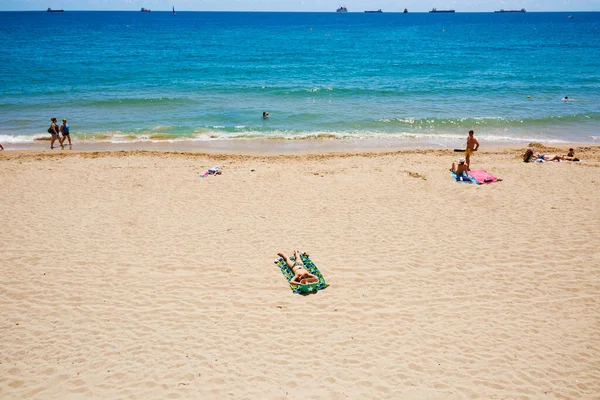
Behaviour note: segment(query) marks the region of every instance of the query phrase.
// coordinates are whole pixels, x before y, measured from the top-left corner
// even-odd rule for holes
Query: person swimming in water
[[[299,250],[294,250],[294,256],[295,260],[293,262],[283,253],[277,253],[283,259],[294,274],[294,276],[289,282],[289,283],[298,285],[303,284],[317,283],[319,280],[316,276],[308,272],[305,267],[301,259]]]

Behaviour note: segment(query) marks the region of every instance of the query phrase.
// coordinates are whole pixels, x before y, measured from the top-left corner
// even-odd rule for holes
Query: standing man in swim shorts
[[[470,129],[469,134],[469,135],[467,139],[466,149],[465,153],[466,163],[467,168],[470,169],[470,157],[473,153],[475,150],[476,152],[479,147],[479,143],[474,137],[474,131]]]

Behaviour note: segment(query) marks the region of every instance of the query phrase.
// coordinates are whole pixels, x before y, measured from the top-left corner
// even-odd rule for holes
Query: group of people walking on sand
[[[58,125],[57,118],[52,117],[51,120],[51,124],[47,132],[51,134],[51,149],[54,149],[54,143],[58,140],[60,146],[64,149],[64,145],[63,144],[65,140],[68,140],[69,147],[73,145],[72,144],[69,125],[67,123],[67,119],[63,119],[61,125]],[[62,133],[62,138],[60,137]]]

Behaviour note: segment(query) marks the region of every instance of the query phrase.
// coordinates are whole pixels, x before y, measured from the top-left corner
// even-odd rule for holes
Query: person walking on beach
[[[68,124],[67,126],[67,119],[63,119],[62,121],[62,125],[60,127],[60,131],[63,135],[61,143],[62,144],[64,143],[65,139],[68,139],[69,146],[73,146],[72,145],[70,134],[70,129]]]
[[[3,146],[0,144],[0,151],[4,150]]]
[[[467,139],[466,149],[465,153],[466,163],[467,169],[470,169],[470,157],[473,153],[475,150],[476,152],[479,147],[479,143],[474,137],[474,131],[470,129],[469,134],[469,135]]]
[[[61,140],[59,136],[59,128],[57,124],[57,118],[52,117],[54,118],[51,118],[51,124],[48,130],[48,134],[49,133],[52,135],[51,142],[51,149],[54,149],[54,144],[57,139],[62,149],[64,147]]]

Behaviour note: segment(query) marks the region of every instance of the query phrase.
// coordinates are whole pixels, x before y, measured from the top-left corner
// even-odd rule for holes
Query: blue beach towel
[[[318,282],[315,284],[302,285],[290,284],[292,291],[297,294],[315,292],[319,290],[325,289],[328,285],[319,270],[306,254],[302,253],[300,256],[306,270],[318,278]],[[283,258],[280,258],[274,262],[280,269],[282,273],[288,282],[294,277],[294,274]],[[295,257],[290,257],[290,261],[295,261]]]
[[[462,182],[475,184],[479,183],[476,180],[471,177],[467,175],[462,174],[459,176],[458,176],[452,171],[450,171],[450,173],[453,178],[456,182]]]

